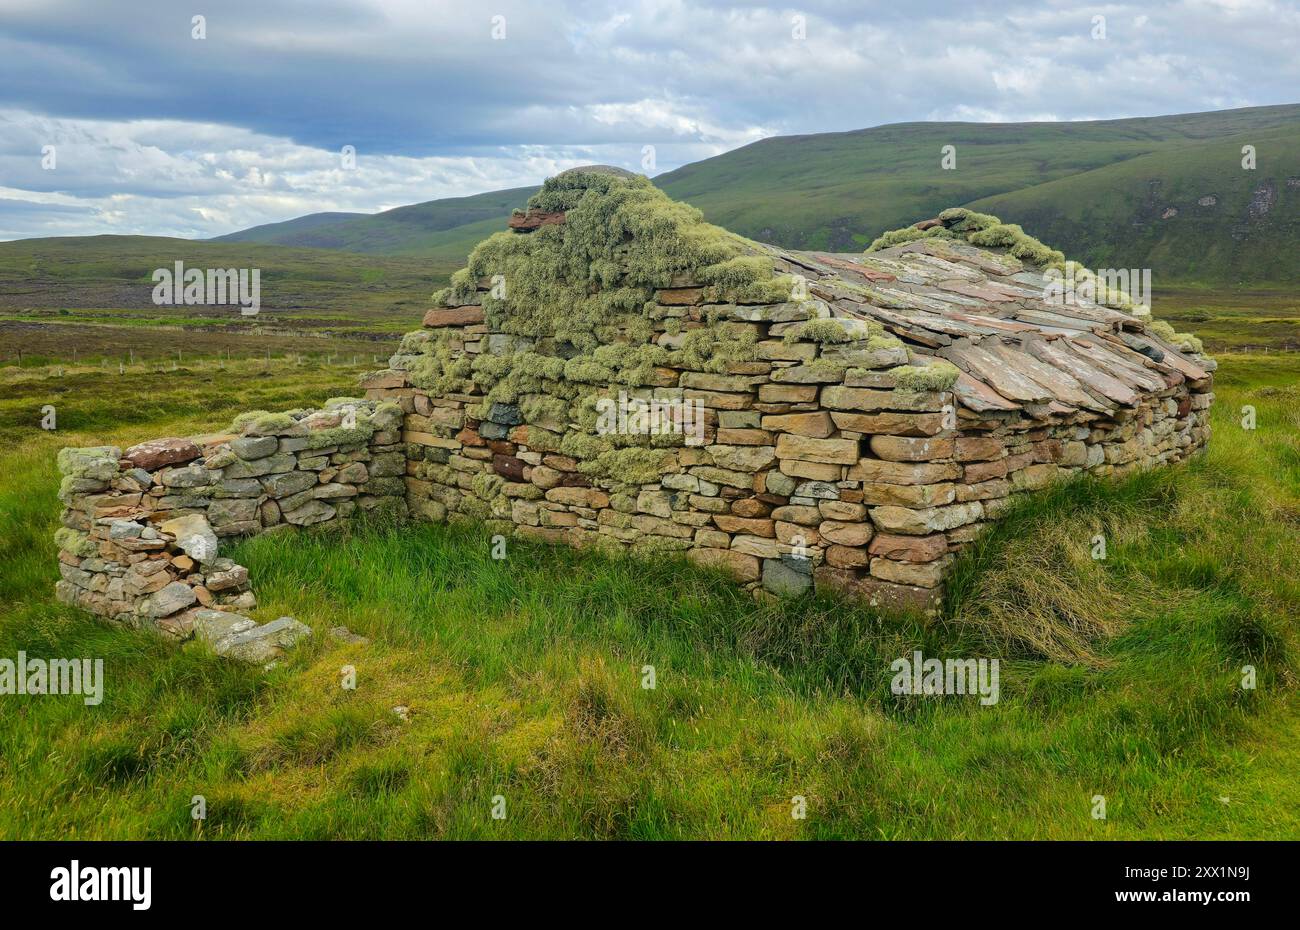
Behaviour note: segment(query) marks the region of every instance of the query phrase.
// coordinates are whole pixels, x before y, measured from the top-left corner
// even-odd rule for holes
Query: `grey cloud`
[[[1300,10],[1282,0],[1165,0],[1090,4],[1074,0],[918,0],[889,4],[826,0],[786,6],[694,0],[563,0],[556,2],[437,3],[426,0],[239,0],[178,6],[168,0],[6,0],[0,23],[0,188],[84,199],[101,230],[218,232],[315,210],[366,209],[540,181],[537,171],[597,158],[637,167],[643,145],[656,146],[659,171],[773,134],[836,131],[917,119],[1007,120],[1105,118],[1291,102],[1300,80]],[[345,177],[330,167],[342,145],[354,144],[373,170]],[[40,144],[59,145],[59,171],[39,169]],[[207,39],[192,40],[190,16],[207,7]],[[506,39],[492,39],[492,15],[505,16]],[[1092,38],[1095,15],[1106,16],[1106,38]],[[798,15],[806,37],[791,34]]]

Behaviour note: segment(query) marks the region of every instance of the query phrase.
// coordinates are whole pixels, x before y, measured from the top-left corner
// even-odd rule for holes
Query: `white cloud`
[[[92,0],[8,0],[0,46],[0,177],[8,192],[0,205],[0,237],[109,230],[204,236],[323,210],[367,211],[435,198],[531,184],[563,167],[600,160],[638,169],[643,145],[655,145],[659,171],[775,134],[839,131],[922,118],[1013,121],[1138,116],[1291,101],[1300,82],[1300,9],[1279,0],[1167,0],[1085,3],[1080,0],[927,0],[867,5],[845,0],[810,0],[797,8],[689,0],[500,0],[491,6],[417,0],[226,0],[208,15],[208,39],[189,39],[189,14],[168,0],[136,0],[112,5]],[[342,171],[337,154],[343,144],[357,146],[359,170]],[[43,144],[57,145],[59,168],[42,172],[38,154]],[[1093,14],[1109,19],[1105,41],[1090,38]],[[491,15],[506,16],[507,39],[491,39]],[[790,35],[794,13],[806,16],[806,39]]]

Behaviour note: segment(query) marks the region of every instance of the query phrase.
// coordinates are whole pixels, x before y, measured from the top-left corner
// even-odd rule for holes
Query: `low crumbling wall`
[[[56,585],[59,599],[99,615],[181,639],[197,634],[221,647],[217,651],[258,662],[271,656],[307,629],[285,618],[260,626],[241,614],[257,606],[245,568],[218,554],[222,540],[290,527],[316,525],[381,508],[404,512],[406,454],[400,439],[401,411],[395,404],[341,398],[328,402],[324,409],[272,414],[262,410],[239,416],[228,432],[196,437],[153,440],[130,447],[67,448],[60,452],[62,527],[56,534],[62,580]]]
[[[425,333],[409,338],[391,366],[365,380],[368,399],[397,401],[405,412],[408,505],[413,514],[435,520],[473,519],[496,531],[557,543],[683,553],[695,562],[725,569],[754,590],[789,596],[817,586],[844,590],[887,608],[934,610],[952,557],[1004,511],[1014,496],[1080,473],[1105,475],[1179,461],[1208,440],[1211,378],[1193,382],[1171,373],[1164,388],[1112,413],[991,410],[976,414],[942,386],[956,372],[925,368],[926,361],[855,320],[808,320],[829,312],[817,300],[769,305],[709,304],[709,291],[688,280],[655,292],[653,345],[671,345],[699,327],[716,326],[724,339],[752,345],[751,359],[727,362],[724,373],[668,364],[655,367],[652,388],[590,383],[582,388],[612,400],[622,391],[638,399],[701,404],[704,429],[700,444],[642,448],[645,457],[608,463],[609,448],[573,441],[581,426],[527,392],[514,403],[492,402],[480,387],[442,394],[420,386],[422,353],[435,344],[444,370],[467,360],[471,369],[496,369],[484,356],[518,357],[519,338],[491,330],[476,297],[429,311]],[[527,353],[544,356],[554,347],[528,341]],[[654,477],[635,474],[650,459]],[[479,296],[493,285],[481,279]]]

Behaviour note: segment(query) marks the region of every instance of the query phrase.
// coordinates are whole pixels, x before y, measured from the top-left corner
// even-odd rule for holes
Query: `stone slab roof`
[[[1149,330],[1149,319],[1101,305],[1069,291],[1048,299],[1048,280],[1041,271],[1005,253],[950,240],[924,239],[867,254],[787,250],[760,244],[783,268],[806,277],[810,294],[828,303],[834,315],[876,321],[904,342],[921,364],[928,357],[948,360],[962,372],[953,390],[962,404],[975,412],[1022,411],[1035,418],[1086,411],[1106,415],[1137,406],[1143,393],[1164,391],[1183,382],[1204,383],[1216,365],[1212,360],[1190,354]]]

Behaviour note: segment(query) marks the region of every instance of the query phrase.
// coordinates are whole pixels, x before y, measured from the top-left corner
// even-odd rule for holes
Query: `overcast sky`
[[[1179,0],[1092,4],[1070,0],[822,0],[792,6],[679,0],[475,0],[0,0],[0,238],[117,233],[207,237],[321,210],[375,211],[414,202],[532,184],[565,167],[600,161],[641,170],[644,146],[654,146],[653,174],[775,134],[844,130],[914,120],[1020,121],[1116,118],[1297,102],[1300,83],[1300,8],[1290,0]],[[343,168],[343,146],[356,149],[356,168]],[[194,38],[200,14],[207,37]]]

